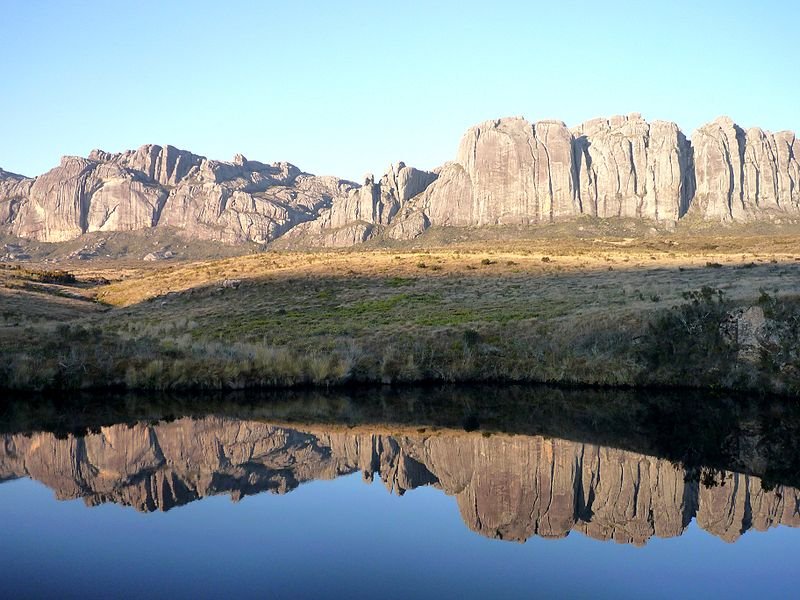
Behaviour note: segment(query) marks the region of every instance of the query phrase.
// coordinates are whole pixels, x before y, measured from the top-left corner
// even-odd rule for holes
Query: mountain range
[[[591,120],[571,129],[555,119],[532,123],[518,117],[488,121],[470,128],[461,139],[455,159],[429,172],[396,162],[379,180],[369,174],[361,185],[335,177],[309,175],[288,162],[266,164],[237,155],[231,162],[212,160],[171,146],[145,145],[136,150],[113,154],[96,149],[86,157],[63,156],[60,165],[34,179],[0,170],[0,233],[45,242],[63,242],[91,232],[136,231],[157,227],[175,229],[185,237],[234,244],[250,242],[263,245],[282,239],[304,246],[350,246],[378,236],[395,239],[412,239],[432,226],[536,225],[563,221],[581,216],[642,218],[669,227],[688,217],[713,222],[778,221],[800,218],[800,142],[792,131],[770,133],[757,128],[743,129],[726,116],[702,126],[688,139],[674,122],[646,121],[638,114]]]

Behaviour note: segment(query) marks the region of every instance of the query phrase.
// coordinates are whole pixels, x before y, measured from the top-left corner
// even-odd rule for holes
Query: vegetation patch
[[[320,252],[270,252],[221,260],[107,268],[80,264],[70,265],[71,283],[61,275],[45,284],[40,275],[52,268],[0,269],[0,386],[21,389],[68,389],[110,386],[147,389],[228,388],[445,381],[534,381],[589,385],[693,386],[795,393],[797,379],[798,299],[800,292],[799,238],[755,239],[747,250],[739,239],[704,241],[673,234],[669,242],[594,237],[528,240],[512,239],[442,248]],[[756,323],[758,330],[743,342],[748,323]],[[708,262],[737,268],[707,268]]]

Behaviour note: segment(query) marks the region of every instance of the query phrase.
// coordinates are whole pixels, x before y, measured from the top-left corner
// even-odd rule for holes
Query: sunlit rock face
[[[747,221],[800,216],[800,142],[791,131],[772,133],[756,128],[744,129],[725,116],[701,127],[688,139],[674,122],[648,121],[635,114],[594,119],[570,129],[562,121],[546,120],[533,123],[519,117],[490,120],[466,130],[453,160],[430,172],[395,162],[378,181],[370,174],[361,186],[337,178],[308,175],[289,163],[264,164],[238,155],[230,162],[214,161],[171,146],[150,145],[116,154],[95,150],[86,158],[65,156],[59,166],[33,180],[0,170],[0,228],[19,237],[54,242],[70,240],[92,231],[134,231],[158,226],[173,227],[191,237],[229,243],[269,243],[285,236],[287,244],[310,246],[349,246],[382,234],[395,239],[413,239],[431,226],[541,225],[583,216],[640,218],[670,226],[689,213],[710,221]]]
[[[574,180],[571,143],[572,138],[564,123],[553,121],[532,124],[519,117],[487,122],[471,129],[464,135],[459,146],[456,161],[463,167],[471,185],[472,204],[469,224],[481,225],[498,224],[525,224],[547,222],[561,216],[573,216]],[[430,202],[438,203],[446,200],[433,197]]]
[[[64,157],[58,167],[32,180],[27,196],[20,199],[18,207],[10,224],[10,231],[20,237],[53,242],[67,241],[90,231],[126,231],[146,228],[154,225],[167,193],[155,183],[134,177],[123,168],[113,163],[105,163],[78,157]]]
[[[114,425],[82,437],[58,438],[48,433],[4,435],[0,449],[0,480],[29,476],[51,487],[60,499],[83,498],[89,506],[111,501],[143,511],[165,510],[215,494],[229,494],[233,499],[265,491],[285,493],[306,482],[360,471],[368,481],[379,475],[389,490],[400,494],[428,484],[455,498],[467,527],[491,538],[522,541],[534,536],[560,538],[575,530],[597,539],[644,545],[652,536],[669,537],[680,535],[694,517],[702,528],[730,542],[752,528],[762,530],[778,525],[800,526],[799,491],[782,485],[765,491],[758,477],[724,471],[714,474],[713,482],[699,483],[678,466],[666,460],[617,449],[537,436],[482,435],[443,431],[434,434],[384,435],[312,428],[306,431],[261,423],[214,417],[156,424]]]
[[[693,182],[690,144],[675,123],[659,121],[648,123],[637,114],[609,119],[596,119],[585,123],[574,130],[576,165],[581,212],[601,217],[639,217],[659,221],[674,222],[686,213],[693,193]]]
[[[745,131],[725,117],[699,128],[690,141],[674,122],[648,121],[635,114],[594,119],[569,130],[563,122],[550,120],[532,123],[518,117],[487,121],[468,130],[462,138],[454,161],[439,167],[436,179],[397,211],[390,220],[387,235],[400,240],[415,237],[431,226],[475,226],[547,224],[587,215],[603,218],[622,217],[644,219],[670,227],[690,212],[708,221],[746,221],[800,217],[800,144],[792,132],[769,133],[756,128]]]
[[[691,178],[691,151],[686,139],[674,123],[656,122],[649,124],[637,114],[589,121],[571,131],[560,121],[529,122],[519,117],[486,122],[469,130],[461,140],[455,164],[441,171],[439,180],[419,202],[432,224],[453,225],[486,225],[551,223],[585,214],[602,217],[637,217],[673,222],[686,212],[693,189]],[[456,209],[445,210],[453,196],[462,198]]]
[[[416,196],[426,189],[438,177],[435,173],[417,169],[400,162],[391,166],[377,183],[372,175],[367,175],[362,186],[350,189],[346,195],[336,197],[329,208],[323,210],[317,219],[302,224],[289,231],[286,237],[289,243],[296,241],[303,245],[337,247],[350,246],[364,241],[396,220],[396,216],[412,197]],[[427,224],[420,228],[415,226],[412,232],[406,232],[408,223],[394,229],[394,237],[400,239],[410,239],[422,232]]]
[[[773,134],[757,128],[744,130],[727,117],[721,117],[699,128],[692,136],[694,151],[697,186],[695,201],[699,213],[707,219],[725,221],[744,221],[789,214],[797,214],[800,209],[800,143],[793,132],[785,131]]]
[[[356,185],[331,177],[314,177],[287,163],[266,164],[248,160],[238,154],[231,163],[210,160],[170,146],[147,145],[136,150],[116,154],[95,150],[86,158],[65,156],[58,167],[34,179],[24,178],[0,170],[0,223],[6,231],[20,237],[49,242],[67,241],[89,232],[135,231],[158,226],[173,227],[190,237],[229,243],[267,243],[300,222],[313,220],[339,196],[344,196]]]

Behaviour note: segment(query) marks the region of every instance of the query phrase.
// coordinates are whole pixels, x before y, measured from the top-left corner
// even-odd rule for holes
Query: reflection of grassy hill
[[[600,384],[650,384],[795,389],[794,375],[762,371],[775,365],[738,364],[735,347],[720,348],[716,325],[701,329],[714,339],[691,338],[662,352],[656,350],[674,336],[688,335],[660,316],[687,302],[688,293],[705,288],[724,292],[713,319],[736,305],[753,306],[764,291],[782,307],[775,314],[788,323],[796,313],[794,299],[800,295],[800,243],[797,236],[778,230],[773,236],[749,235],[739,229],[718,235],[661,234],[642,237],[598,236],[595,229],[584,237],[547,235],[525,239],[503,234],[503,241],[470,240],[437,247],[404,247],[318,252],[271,252],[218,260],[142,263],[75,262],[70,266],[78,280],[70,285],[42,283],[34,272],[3,270],[0,376],[9,387],[124,385],[149,388],[316,384],[371,382],[499,380]],[[715,353],[706,365],[696,363],[706,347]],[[684,357],[681,346],[697,349]],[[796,349],[788,348],[787,360],[793,360]]]

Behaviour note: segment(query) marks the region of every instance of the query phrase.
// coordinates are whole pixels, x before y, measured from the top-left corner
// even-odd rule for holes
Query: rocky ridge
[[[322,208],[329,206],[334,197],[345,194],[355,185],[332,177],[317,177],[304,173],[289,163],[265,164],[237,155],[231,163],[210,160],[170,146],[148,146],[114,155],[96,149],[86,158],[65,156],[58,167],[32,180],[0,172],[0,222],[8,233],[19,237],[51,242],[67,241],[86,233],[100,231],[133,231],[159,226],[176,228],[189,237],[233,244],[247,242],[263,244],[273,240],[297,223],[315,219]]]
[[[689,214],[708,221],[738,222],[800,218],[800,142],[792,131],[769,133],[757,128],[745,130],[725,116],[701,127],[688,139],[674,122],[646,121],[637,114],[592,120],[571,129],[559,120],[531,123],[521,118],[494,119],[470,128],[460,142],[455,160],[429,172],[397,162],[378,180],[369,174],[361,186],[341,179],[308,175],[289,163],[262,164],[237,155],[232,162],[215,161],[169,146],[146,146],[117,155],[95,150],[87,158],[65,157],[60,166],[32,180],[0,170],[0,229],[17,237],[59,242],[93,231],[130,231],[159,226],[173,227],[191,237],[228,243],[254,242],[262,245],[284,237],[287,244],[314,246],[349,246],[377,236],[410,240],[431,226],[525,225],[551,223],[581,216],[642,218],[670,227]]]
[[[389,490],[399,493],[429,484],[456,498],[463,519],[470,529],[489,537],[522,542],[532,536],[560,538],[575,530],[597,539],[644,545],[652,537],[679,536],[694,518],[701,528],[729,542],[751,529],[762,530],[779,525],[800,526],[800,490],[781,485],[766,491],[757,476],[727,471],[710,472],[699,478],[668,460],[598,445],[534,436],[447,432],[385,435],[337,430],[300,429],[220,417],[184,418],[168,423],[106,426],[84,437],[58,437],[50,433],[10,434],[0,437],[0,481],[27,476],[49,485],[60,499],[83,498],[89,506],[111,501],[143,511],[165,510],[214,494],[230,494],[233,499],[265,491],[284,494],[306,481],[331,478],[360,471],[368,482],[377,474]]]

